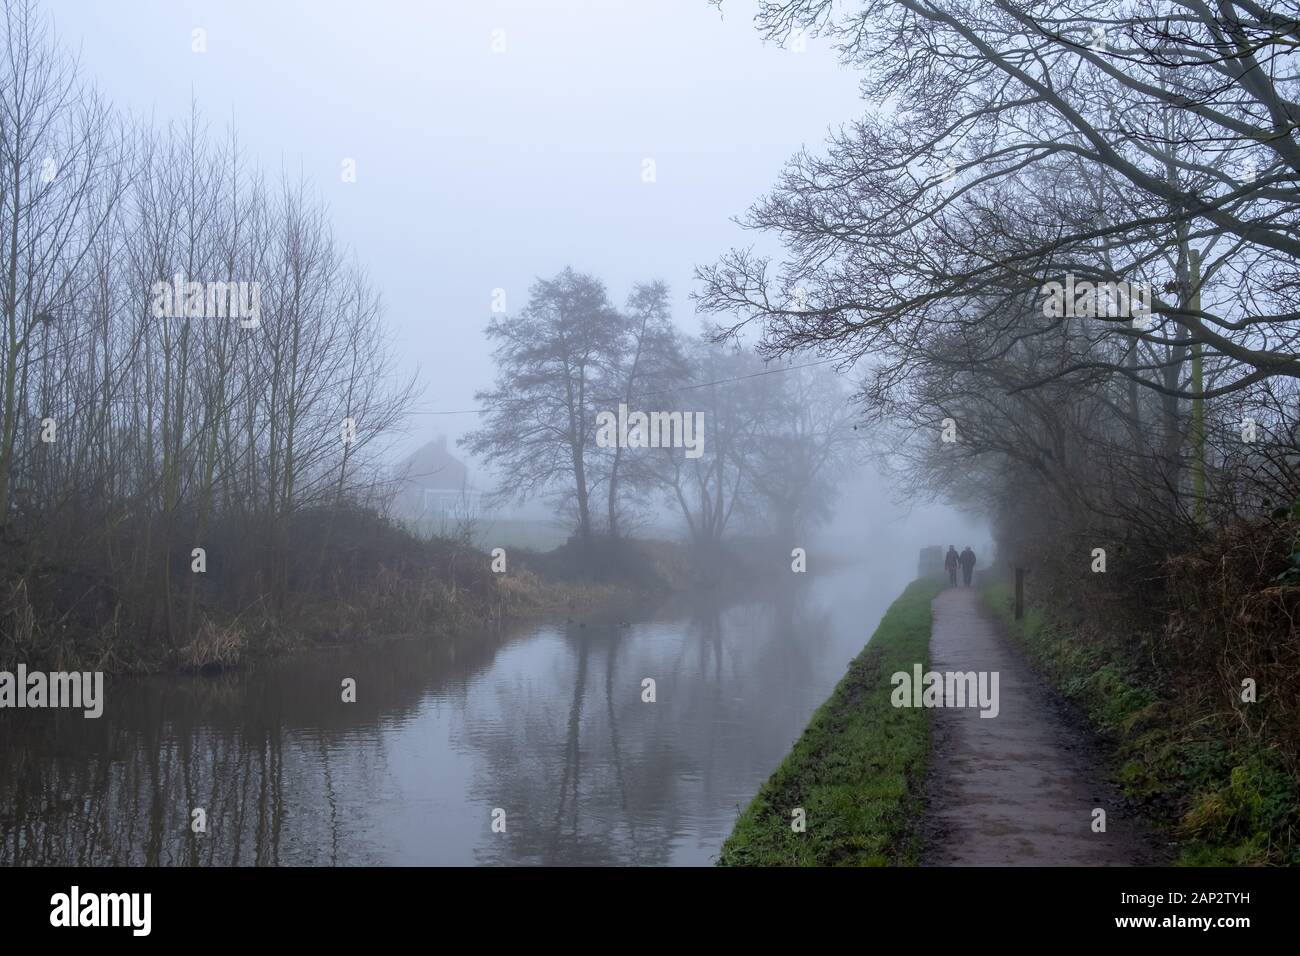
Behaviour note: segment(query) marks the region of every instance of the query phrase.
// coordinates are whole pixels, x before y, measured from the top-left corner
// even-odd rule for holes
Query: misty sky
[[[772,185],[785,159],[804,145],[819,149],[829,127],[855,118],[862,110],[855,74],[839,65],[828,43],[811,38],[802,54],[764,43],[752,25],[753,1],[727,0],[721,13],[704,0],[528,0],[451,3],[136,0],[92,5],[80,0],[49,1],[59,39],[80,57],[84,71],[119,108],[163,126],[187,119],[192,96],[217,137],[233,122],[249,157],[271,172],[301,172],[317,186],[339,240],[352,247],[385,299],[386,314],[404,361],[421,367],[428,411],[474,408],[473,392],[491,384],[493,371],[483,334],[493,288],[505,288],[509,313],[524,306],[533,277],[551,275],[569,264],[603,278],[617,306],[638,279],[662,278],[673,287],[677,323],[693,333],[699,326],[690,300],[692,269],[736,244],[772,248],[769,239],[742,231],[731,221]],[[454,440],[478,421],[473,415],[420,415],[403,447],[412,447],[445,430]],[[357,183],[341,182],[343,159],[356,159]],[[194,28],[207,31],[207,53],[191,52]],[[641,182],[642,160],[655,159],[657,183]],[[505,30],[505,53],[492,52],[493,30]]]

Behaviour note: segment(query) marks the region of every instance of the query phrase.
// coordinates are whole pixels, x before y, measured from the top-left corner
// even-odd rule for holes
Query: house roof
[[[449,452],[445,434],[422,446],[397,465],[396,473],[404,485],[425,489],[460,491],[467,486],[468,470],[466,465]]]

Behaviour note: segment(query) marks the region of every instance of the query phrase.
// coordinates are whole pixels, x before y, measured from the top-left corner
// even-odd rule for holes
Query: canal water
[[[94,721],[75,711],[6,711],[0,718],[0,864],[467,865],[707,865],[713,862],[737,815],[787,752],[912,575],[912,568],[861,565],[823,574],[791,575],[788,586],[739,603],[673,598],[654,610],[548,622],[499,633],[372,644],[360,649],[317,651],[233,675],[106,679],[105,715]],[[342,702],[343,679],[356,680],[356,703]],[[644,701],[646,678],[654,681],[655,702]],[[207,832],[193,832],[199,808]]]

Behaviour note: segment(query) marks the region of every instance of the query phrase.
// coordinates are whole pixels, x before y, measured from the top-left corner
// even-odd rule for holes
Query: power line
[[[780,366],[755,372],[740,376],[700,383],[696,383],[639,394],[637,399],[738,382],[766,375],[820,366],[842,361],[836,357],[798,365]],[[476,409],[419,411],[410,413],[414,415],[441,415],[482,414],[491,410],[486,408]],[[622,396],[591,399],[592,402],[623,401]]]

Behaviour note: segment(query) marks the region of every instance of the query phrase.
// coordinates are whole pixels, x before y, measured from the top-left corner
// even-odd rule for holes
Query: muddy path
[[[1083,725],[999,629],[974,588],[948,588],[935,599],[931,647],[932,671],[995,671],[999,673],[999,710],[996,717],[981,717],[978,707],[938,708],[934,712],[932,761],[926,788],[927,817],[923,829],[923,865],[1029,865],[1033,866],[1138,865],[1164,862],[1166,851],[1132,808],[1107,782],[1104,764],[1094,741]],[[1106,832],[1093,832],[1094,808],[1106,810]]]

